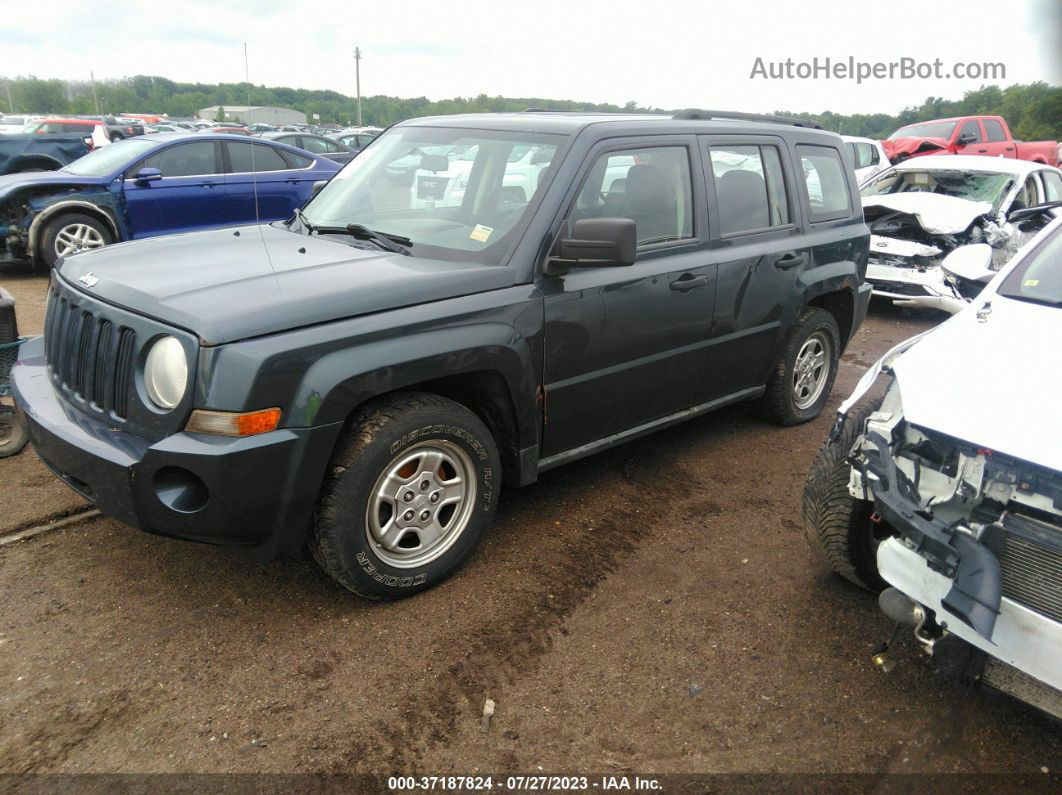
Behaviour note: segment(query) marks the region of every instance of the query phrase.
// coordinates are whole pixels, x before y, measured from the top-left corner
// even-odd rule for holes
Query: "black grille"
[[[1004,596],[1046,617],[1062,623],[1062,527],[1019,514],[1011,514],[1003,521],[1006,531],[1001,564]]]
[[[87,402],[92,409],[125,419],[128,415],[129,393],[132,388],[132,369],[137,337],[133,330],[123,326],[116,327],[112,321],[91,310],[78,307],[54,287],[50,296],[45,324],[45,352],[52,376],[56,383],[75,397]]]

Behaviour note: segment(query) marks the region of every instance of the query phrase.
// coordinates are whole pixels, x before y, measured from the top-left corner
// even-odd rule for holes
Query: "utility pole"
[[[356,127],[362,127],[362,109],[360,87],[360,64],[361,56],[359,47],[356,47],[354,53],[356,76]]]
[[[100,107],[96,89],[96,85],[94,79],[94,73],[90,70],[90,77],[96,115],[101,115]]]
[[[8,106],[8,113],[14,113],[15,111],[11,91],[11,83],[10,79],[6,79],[5,84]]]

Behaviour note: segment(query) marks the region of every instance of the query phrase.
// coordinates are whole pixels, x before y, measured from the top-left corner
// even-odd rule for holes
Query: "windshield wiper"
[[[408,256],[412,255],[408,248],[413,242],[407,237],[374,231],[360,224],[348,224],[344,227],[336,226],[315,226],[308,223],[300,214],[300,222],[305,226],[310,234],[347,234],[356,239],[372,242],[381,248],[392,252]]]

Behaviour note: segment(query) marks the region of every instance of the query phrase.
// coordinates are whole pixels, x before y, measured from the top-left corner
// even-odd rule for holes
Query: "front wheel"
[[[835,573],[861,587],[877,592],[887,587],[877,571],[876,554],[878,545],[890,534],[884,523],[872,521],[874,506],[872,502],[854,498],[848,490],[851,468],[849,454],[864,430],[867,418],[882,404],[879,399],[857,405],[846,416],[842,430],[837,438],[824,443],[808,475],[803,492],[802,510],[805,534],[809,544],[825,560]]]
[[[0,405],[0,458],[10,457],[21,451],[25,446],[28,440],[28,429],[15,409],[10,406]]]
[[[468,558],[493,516],[501,483],[499,452],[489,431],[476,415],[461,405],[436,395],[412,393],[387,399],[360,412],[337,444],[322,491],[309,540],[311,552],[324,570],[346,588],[363,597],[376,600],[406,597],[430,587],[452,575]]]
[[[39,257],[41,262],[49,268],[53,267],[59,258],[84,251],[108,245],[114,242],[113,236],[105,224],[95,217],[81,213],[64,213],[47,222],[42,234]]]
[[[832,314],[818,307],[809,307],[802,312],[782,350],[760,402],[761,411],[767,419],[782,425],[792,425],[809,421],[819,416],[830,394],[836,374],[840,352],[840,334],[838,325]]]

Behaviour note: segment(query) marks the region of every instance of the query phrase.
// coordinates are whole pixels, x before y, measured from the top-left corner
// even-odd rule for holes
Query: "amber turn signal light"
[[[242,437],[265,433],[275,430],[281,417],[281,411],[278,407],[241,413],[204,410],[194,410],[186,426],[186,431],[193,432]]]

